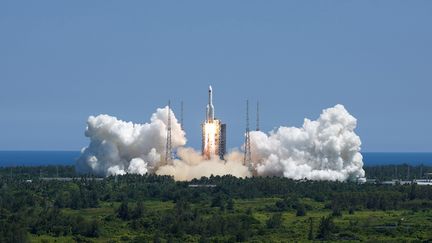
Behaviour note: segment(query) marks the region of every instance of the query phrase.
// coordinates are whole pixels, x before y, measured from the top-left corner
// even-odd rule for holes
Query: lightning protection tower
[[[257,101],[256,110],[256,131],[260,131],[259,124],[259,117],[260,119],[259,114],[259,101]]]
[[[184,109],[183,105],[183,101],[181,101],[181,109],[180,118],[181,128],[183,132],[184,130],[183,117]]]
[[[245,137],[245,141],[244,158],[243,165],[251,167],[249,166],[253,165],[251,163],[251,156],[250,139],[249,120],[249,103],[247,99],[246,104],[246,126]]]
[[[166,142],[165,159],[165,163],[167,164],[171,162],[172,160],[172,150],[171,131],[171,114],[170,109],[171,111],[170,104],[170,99],[168,102],[168,109],[167,128],[167,138]]]

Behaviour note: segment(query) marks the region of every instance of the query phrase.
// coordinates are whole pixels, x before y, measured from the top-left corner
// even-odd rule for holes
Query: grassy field
[[[351,214],[342,210],[342,216],[334,217],[334,222],[338,229],[338,239],[347,242],[363,241],[376,242],[407,242],[427,240],[432,238],[432,211],[378,211],[358,210]],[[153,242],[154,234],[143,230],[133,230],[130,226],[130,221],[122,221],[115,216],[115,210],[119,207],[119,203],[101,203],[99,208],[84,209],[80,210],[62,209],[63,215],[80,215],[88,219],[99,219],[101,231],[99,238],[86,238],[82,237],[78,239],[71,236],[54,237],[45,235],[31,235],[31,242],[71,242],[79,240],[91,242],[129,242],[139,236],[140,242]],[[250,242],[307,242],[310,226],[310,222],[312,218],[313,234],[316,235],[321,218],[331,214],[331,209],[325,209],[325,203],[316,202],[305,198],[302,202],[307,205],[306,216],[296,216],[295,210],[282,212],[283,223],[281,227],[276,229],[269,229],[264,235],[259,233],[250,238]],[[260,198],[247,200],[234,200],[234,210],[230,212],[222,212],[217,208],[212,208],[207,204],[192,204],[191,208],[200,207],[198,208],[208,207],[208,216],[219,214],[241,213],[251,210],[254,218],[265,228],[266,222],[273,213],[269,209],[281,198]],[[174,206],[174,202],[150,201],[144,202],[146,212],[152,212],[158,214],[172,210]],[[185,235],[180,241],[198,242],[199,238],[195,236]],[[134,207],[134,203],[130,203],[130,207]]]

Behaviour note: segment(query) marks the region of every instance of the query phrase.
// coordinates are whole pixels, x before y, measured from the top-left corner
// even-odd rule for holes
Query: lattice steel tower
[[[166,144],[165,159],[165,163],[167,163],[167,164],[172,161],[172,149],[171,132],[171,116],[170,112],[171,108],[170,103],[170,99],[168,102],[168,111],[167,128],[167,137]]]
[[[257,101],[256,112],[256,131],[259,131],[260,130],[259,125],[259,101]]]
[[[245,139],[245,143],[244,158],[243,165],[251,166],[251,156],[250,139],[249,120],[249,103],[247,99],[246,104],[246,124]]]
[[[181,127],[182,131],[184,131],[183,116],[184,109],[183,108],[183,101],[181,101],[181,112],[180,116],[181,114],[180,119]]]

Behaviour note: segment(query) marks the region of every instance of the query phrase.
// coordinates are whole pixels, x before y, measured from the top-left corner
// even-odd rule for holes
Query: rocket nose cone
[[[209,89],[210,93],[212,90],[212,86],[210,84]]]

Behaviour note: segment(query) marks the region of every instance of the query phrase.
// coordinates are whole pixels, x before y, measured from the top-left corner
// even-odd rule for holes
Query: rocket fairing
[[[214,118],[214,107],[212,101],[212,88],[213,87],[209,86],[208,95],[208,102],[206,112],[206,121],[209,122],[213,122]]]

